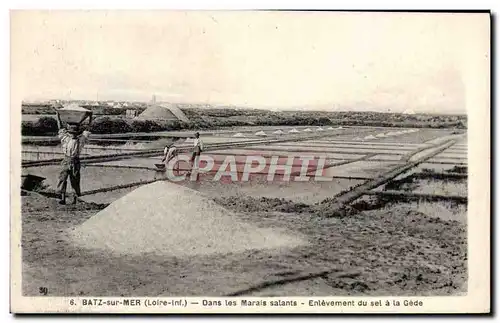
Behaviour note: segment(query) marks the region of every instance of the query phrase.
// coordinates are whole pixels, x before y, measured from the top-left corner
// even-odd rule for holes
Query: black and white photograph
[[[11,150],[11,312],[233,313],[238,312],[282,313],[451,312],[485,313],[490,311],[489,215],[490,31],[490,12],[237,11],[170,10],[11,10],[11,114],[13,139]]]

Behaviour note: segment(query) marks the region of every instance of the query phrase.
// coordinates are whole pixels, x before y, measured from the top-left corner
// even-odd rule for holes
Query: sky
[[[474,57],[472,51],[489,41],[489,17],[483,14],[364,13],[312,12],[107,11],[19,11],[11,14],[11,78],[14,89],[26,100],[68,99],[149,101],[154,93],[159,100],[172,102],[222,104],[282,109],[290,108],[321,109],[430,112],[437,113],[464,113],[466,108],[464,104],[468,86],[467,69]]]

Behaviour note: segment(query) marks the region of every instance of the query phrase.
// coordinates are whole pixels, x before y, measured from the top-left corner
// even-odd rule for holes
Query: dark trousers
[[[192,164],[195,160],[195,159],[201,155],[201,149],[199,147],[195,147],[194,151],[192,153],[190,161]]]
[[[78,157],[70,158],[72,157],[65,157],[61,163],[61,171],[59,175],[59,181],[57,187],[59,194],[66,194],[68,176],[69,177],[70,183],[77,197],[81,195],[80,186],[80,167],[81,169],[80,160]]]

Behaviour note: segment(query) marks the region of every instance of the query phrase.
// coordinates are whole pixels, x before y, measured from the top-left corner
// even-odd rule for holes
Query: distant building
[[[128,118],[132,118],[130,119],[137,117],[138,113],[138,111],[134,109],[127,109],[126,112],[126,117]]]

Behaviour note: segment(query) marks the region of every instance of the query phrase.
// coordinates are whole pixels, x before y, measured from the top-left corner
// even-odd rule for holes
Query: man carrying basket
[[[80,183],[80,170],[81,166],[80,161],[80,155],[84,146],[88,141],[90,134],[89,130],[82,130],[81,123],[87,118],[89,118],[89,127],[92,120],[92,113],[90,110],[79,124],[68,124],[67,128],[63,127],[63,124],[61,120],[60,112],[56,109],[57,122],[59,131],[58,136],[61,141],[63,155],[63,159],[61,163],[61,170],[59,176],[57,188],[60,198],[59,204],[66,204],[66,197],[67,181],[69,177],[71,186],[74,191],[74,195],[72,203],[75,204],[78,198],[81,194]]]

